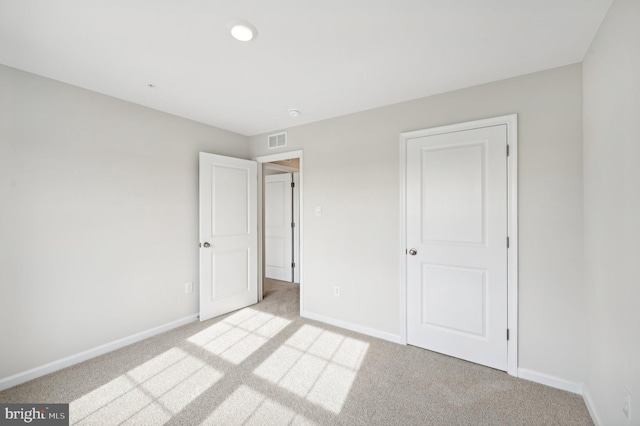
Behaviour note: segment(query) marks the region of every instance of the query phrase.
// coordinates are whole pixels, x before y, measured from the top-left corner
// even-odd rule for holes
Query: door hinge
[[[295,268],[295,264],[293,261],[291,264],[292,269],[293,268]]]
[[[511,247],[510,246],[509,236],[508,238],[507,236],[507,248]]]
[[[508,342],[509,339],[509,329],[506,330],[506,336]]]
[[[295,183],[293,182],[291,182],[291,187],[294,188],[295,187]]]
[[[295,228],[295,222],[292,222],[291,225],[292,228]]]
[[[507,158],[510,154],[509,145],[506,146],[506,150]]]

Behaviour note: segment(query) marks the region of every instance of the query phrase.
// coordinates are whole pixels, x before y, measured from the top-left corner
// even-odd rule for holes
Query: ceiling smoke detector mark
[[[300,111],[297,109],[289,109],[288,112],[290,116],[295,118],[300,116]]]
[[[287,145],[287,132],[283,132],[281,133],[270,135],[268,137],[268,149],[272,149],[284,147]]]

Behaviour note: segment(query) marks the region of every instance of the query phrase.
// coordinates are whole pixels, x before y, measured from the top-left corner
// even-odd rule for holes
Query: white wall
[[[244,158],[248,157],[248,138],[6,67],[0,66],[0,325],[0,379],[144,330],[197,313],[198,251],[198,152],[203,151]],[[184,283],[194,281],[194,293],[184,295]]]
[[[304,311],[394,335],[400,331],[398,254],[406,249],[399,246],[399,136],[401,132],[514,113],[519,113],[520,274],[520,367],[581,383],[584,375],[583,353],[585,341],[585,291],[582,281],[582,84],[581,65],[569,66],[287,129],[289,147],[268,151],[266,135],[251,137],[251,156],[271,154],[287,150],[304,149]],[[323,205],[323,217],[314,216],[315,205]],[[333,286],[341,286],[341,297],[333,297]]]
[[[594,410],[602,425],[618,425],[627,424],[622,412],[625,386],[631,394],[632,424],[640,425],[640,312],[638,305],[640,298],[640,275],[638,271],[640,230],[640,2],[636,0],[615,0],[612,5],[584,60],[584,184],[585,276],[588,287],[589,309],[589,355],[586,388]]]

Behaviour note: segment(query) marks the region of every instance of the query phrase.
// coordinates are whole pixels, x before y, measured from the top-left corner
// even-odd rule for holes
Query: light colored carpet
[[[263,303],[202,323],[194,323],[13,388],[0,393],[0,403],[70,403],[71,424],[194,425],[204,424],[223,425],[249,424],[264,425],[297,424],[387,425],[592,425],[589,414],[580,396],[511,377],[502,372],[410,346],[399,345],[300,318],[298,285],[270,281]]]

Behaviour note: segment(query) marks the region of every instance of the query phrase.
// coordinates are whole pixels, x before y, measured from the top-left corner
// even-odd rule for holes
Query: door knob
[[[210,247],[210,243],[209,242],[205,242],[203,245],[204,248],[208,248]]]
[[[408,253],[413,256],[415,256],[417,254],[417,250],[412,248],[413,249],[410,249]]]

